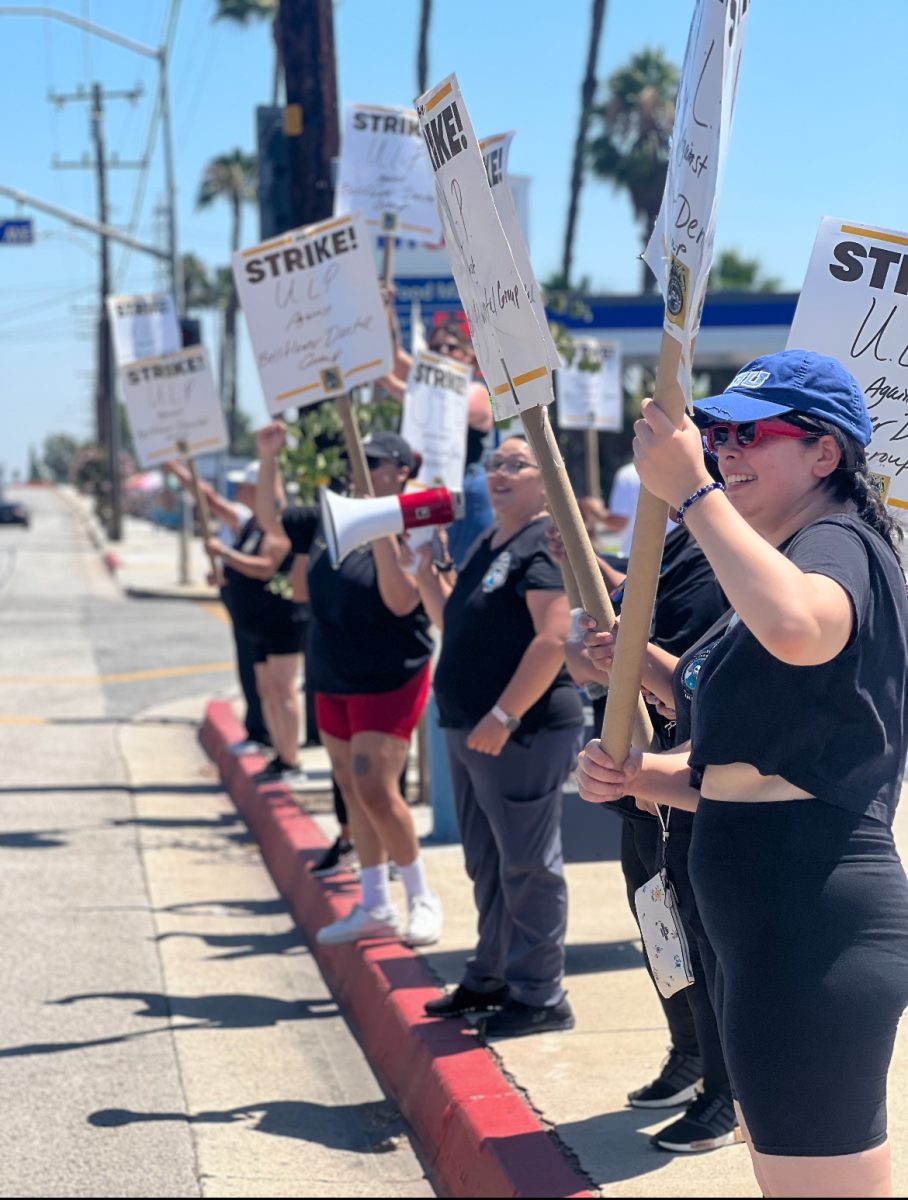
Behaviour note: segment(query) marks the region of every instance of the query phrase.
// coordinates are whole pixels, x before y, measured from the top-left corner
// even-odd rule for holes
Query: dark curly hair
[[[904,536],[903,528],[883,502],[870,474],[864,447],[856,440],[834,425],[799,413],[790,412],[782,415],[780,419],[819,437],[826,435],[833,437],[841,455],[838,467],[820,484],[839,502],[853,504],[859,518],[879,533],[900,562],[899,548]]]

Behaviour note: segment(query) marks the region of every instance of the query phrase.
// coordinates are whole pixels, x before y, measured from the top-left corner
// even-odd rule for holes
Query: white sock
[[[398,869],[407,894],[408,902],[412,902],[417,897],[431,897],[432,893],[427,881],[421,857],[417,855],[413,862],[405,866],[398,865]]]
[[[362,902],[364,908],[369,912],[385,914],[392,908],[389,884],[389,871],[387,862],[371,867],[362,867],[361,872]]]

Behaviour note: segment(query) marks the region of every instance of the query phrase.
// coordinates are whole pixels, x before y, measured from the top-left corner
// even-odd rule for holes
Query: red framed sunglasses
[[[820,435],[778,420],[765,419],[734,424],[730,423],[712,424],[705,428],[705,437],[708,450],[715,456],[722,447],[732,442],[740,448],[747,448],[758,445],[764,438],[779,437],[800,440],[816,440]]]

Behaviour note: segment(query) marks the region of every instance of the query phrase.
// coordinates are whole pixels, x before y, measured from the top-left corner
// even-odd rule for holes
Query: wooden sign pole
[[[374,495],[371,479],[354,410],[350,392],[334,398],[343,424],[345,442],[354,488],[359,495],[369,497]]]
[[[528,408],[520,413],[528,440],[533,450],[543,478],[549,509],[563,541],[569,566],[577,585],[582,606],[596,621],[598,630],[611,631],[615,625],[615,614],[575,497],[569,481],[563,459],[544,406]],[[634,741],[642,750],[650,747],[653,737],[652,725],[640,694],[638,681],[635,715],[631,723],[635,731]]]
[[[585,432],[586,468],[586,496],[597,500],[602,498],[600,466],[599,441],[599,431],[595,428],[587,428]]]
[[[631,744],[646,647],[650,634],[656,592],[660,571],[668,504],[641,487],[636,513],[631,552],[622,605],[621,635],[617,642],[600,744],[618,765],[626,760]],[[685,411],[685,400],[678,378],[682,349],[681,344],[667,333],[663,332],[653,400],[680,427]]]

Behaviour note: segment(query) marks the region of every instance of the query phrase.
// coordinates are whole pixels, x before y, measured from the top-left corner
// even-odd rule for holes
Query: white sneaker
[[[320,929],[315,938],[320,945],[339,945],[358,941],[362,939],[385,937],[399,937],[401,932],[400,917],[395,908],[390,908],[386,914],[370,912],[360,904],[356,904],[348,916]]]
[[[228,750],[230,754],[236,757],[240,757],[257,754],[262,755],[271,752],[271,747],[268,747],[254,739],[248,738],[229,745]]]
[[[410,902],[407,929],[404,940],[409,946],[426,946],[436,943],[441,935],[443,920],[442,906],[438,896],[431,894],[417,896]]]

